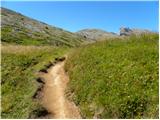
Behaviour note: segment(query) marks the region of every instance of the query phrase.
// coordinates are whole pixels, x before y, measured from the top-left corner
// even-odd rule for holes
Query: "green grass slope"
[[[32,99],[32,97],[35,93],[38,87],[38,83],[36,82],[36,78],[37,78],[36,74],[40,69],[44,68],[44,65],[48,64],[49,61],[54,61],[54,58],[57,57],[61,56],[69,49],[67,48],[54,48],[49,46],[41,47],[29,46],[25,46],[15,45],[17,46],[9,45],[5,45],[7,46],[2,46],[2,54],[1,63],[2,61],[1,72],[2,77],[1,84],[1,93],[2,98],[1,103],[2,107],[1,116],[3,118],[7,118],[11,119],[16,118],[28,118],[32,111],[39,109],[40,111],[41,107],[38,101]]]
[[[158,80],[158,35],[155,34],[151,35],[143,35],[138,37],[134,36],[128,38],[120,39],[116,39],[111,41],[107,41],[99,42],[82,47],[77,50],[73,51],[68,57],[65,68],[69,75],[70,81],[67,93],[69,94],[68,96],[79,106],[83,118],[147,118],[158,118]]]
[[[84,42],[83,38],[72,33],[56,27],[51,26],[36,20],[32,19],[21,14],[5,8],[1,8],[1,30],[2,52],[1,58],[2,65],[1,69],[2,77],[1,83],[2,93],[2,107],[1,114],[2,118],[27,118],[31,115],[33,111],[37,110],[41,110],[42,108],[38,101],[33,100],[32,97],[36,91],[39,86],[36,81],[36,77],[37,77],[35,73],[44,67],[45,64],[48,64],[49,61],[53,61],[55,57],[63,56],[71,47],[75,47],[80,45]],[[39,114],[38,112],[34,114]]]
[[[2,43],[8,43],[26,45],[44,45],[63,46],[67,46],[72,47],[81,45],[82,42],[84,42],[84,38],[68,31],[64,30],[60,28],[54,27],[45,23],[41,22],[25,16],[21,14],[5,8],[1,8],[1,31],[1,39]]]

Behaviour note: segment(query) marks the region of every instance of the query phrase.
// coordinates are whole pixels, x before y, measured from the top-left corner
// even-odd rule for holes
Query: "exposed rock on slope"
[[[120,36],[124,36],[137,35],[150,33],[154,33],[150,31],[149,30],[141,29],[132,29],[125,27],[121,27],[120,30]]]
[[[51,26],[39,21],[32,19],[21,14],[5,8],[1,8],[1,14],[2,38],[2,42],[12,43],[21,44],[28,44],[39,45],[46,44],[58,46],[62,45],[71,46],[77,46],[82,43],[84,38],[81,37],[75,34],[64,30],[56,27]]]
[[[1,30],[2,30],[1,34],[1,38],[2,42],[27,45],[42,45],[67,46],[78,46],[84,42],[85,41],[89,42],[93,42],[99,40],[123,36],[129,36],[133,34],[138,35],[146,33],[154,33],[148,30],[138,29],[134,29],[126,28],[124,27],[120,28],[120,35],[117,34],[112,32],[107,32],[103,30],[97,29],[84,29],[74,33],[66,31],[60,28],[54,27],[45,23],[41,22],[25,16],[21,14],[5,8],[1,8]]]
[[[85,38],[90,39],[88,40],[93,40],[93,41],[106,38],[111,38],[119,36],[115,33],[111,32],[107,32],[103,30],[97,29],[85,29],[81,30],[75,33],[77,34],[84,37]]]

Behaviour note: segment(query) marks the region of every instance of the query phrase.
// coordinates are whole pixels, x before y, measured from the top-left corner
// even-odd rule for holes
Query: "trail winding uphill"
[[[64,70],[64,63],[66,62],[62,61],[64,62],[58,62],[55,66],[51,67],[48,71],[48,73],[44,73],[40,75],[45,79],[45,83],[42,92],[43,95],[42,100],[42,104],[49,113],[50,113],[49,118],[62,118],[60,119],[67,118],[81,118],[80,114],[78,109],[73,102],[68,101],[65,97],[65,89],[69,80],[69,79]]]

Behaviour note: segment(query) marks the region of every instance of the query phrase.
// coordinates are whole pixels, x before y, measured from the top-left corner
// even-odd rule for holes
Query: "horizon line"
[[[62,29],[69,32],[75,33],[82,30],[89,29],[95,29],[102,30],[106,32],[112,32],[118,34],[119,34],[121,28],[123,27],[124,28],[135,29],[146,30],[150,30],[148,31],[159,33],[159,28],[158,30],[144,29],[146,28],[133,27],[123,26],[123,25],[117,29],[119,29],[119,31],[117,32],[109,31],[103,28],[92,27],[80,29],[75,31],[73,31],[60,27],[59,26],[50,24],[41,20],[37,19],[27,16],[24,14],[20,12],[16,11],[12,9],[7,8],[2,6],[0,6],[0,8],[2,8],[10,10],[14,12],[19,13],[24,16],[34,20],[37,21],[41,22],[42,23],[46,24],[50,26]]]

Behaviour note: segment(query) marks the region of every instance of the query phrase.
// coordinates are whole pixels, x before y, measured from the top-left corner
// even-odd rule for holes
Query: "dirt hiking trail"
[[[49,69],[48,70],[47,69],[48,73],[42,73],[39,75],[45,79],[45,83],[43,87],[42,93],[43,95],[42,100],[42,104],[46,110],[50,113],[49,118],[56,119],[65,119],[69,118],[71,119],[78,118],[76,119],[81,118],[80,114],[78,109],[73,102],[69,101],[65,98],[65,89],[67,86],[67,82],[68,84],[69,79],[64,70],[64,67],[65,61],[62,61],[57,63]]]

